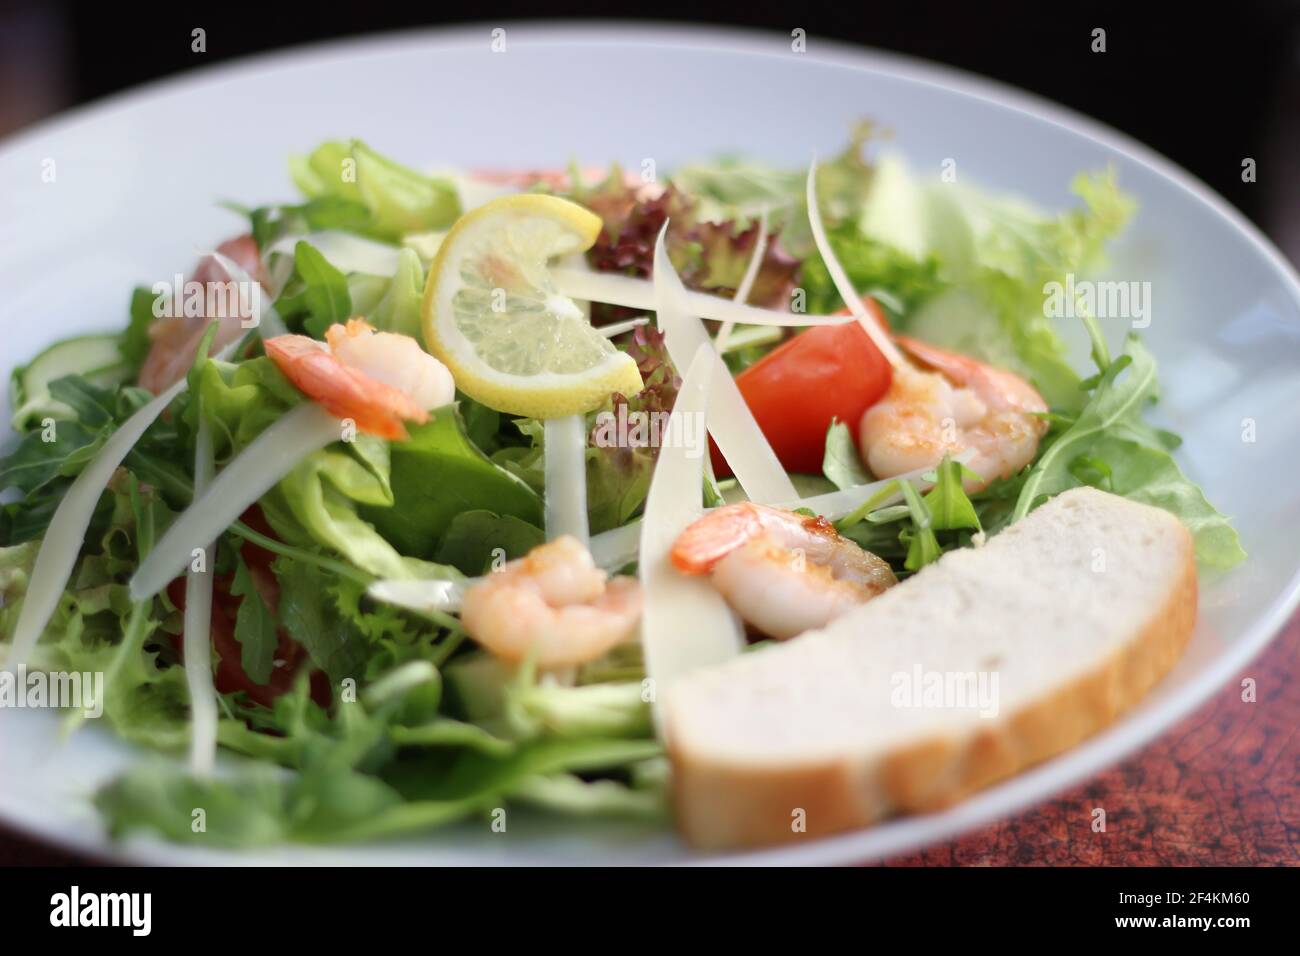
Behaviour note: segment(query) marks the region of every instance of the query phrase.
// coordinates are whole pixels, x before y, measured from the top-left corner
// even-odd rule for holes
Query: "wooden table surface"
[[[884,861],[893,865],[1049,865],[1072,866],[1133,865],[1300,865],[1300,618],[1298,614],[1268,648],[1192,715],[1129,760],[1069,793],[1013,818],[918,852]],[[0,829],[0,866],[77,864],[95,861],[56,851]],[[1106,832],[1093,832],[1093,810],[1099,806],[1106,811]],[[1255,680],[1257,701],[1242,702],[1242,679]]]

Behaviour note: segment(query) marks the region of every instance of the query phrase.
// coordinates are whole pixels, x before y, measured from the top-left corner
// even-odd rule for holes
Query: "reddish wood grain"
[[[1134,757],[1063,796],[1020,815],[946,843],[884,861],[887,865],[995,865],[1117,866],[1300,865],[1300,618],[1298,614],[1264,653],[1192,715]],[[1106,832],[1092,832],[1093,808],[1106,810]],[[1242,702],[1242,679],[1255,680],[1257,701]]]
[[[1300,865],[1300,618],[1298,614],[1267,650],[1201,708],[1135,757],[1054,801],[948,843],[885,861],[888,865],[1054,865],[1067,866],[1136,865]],[[0,866],[85,864],[96,861],[51,849],[0,829]],[[1248,677],[1256,681],[1257,702],[1242,702],[1241,680]],[[1092,812],[1097,806],[1106,809],[1106,832],[1092,832]]]

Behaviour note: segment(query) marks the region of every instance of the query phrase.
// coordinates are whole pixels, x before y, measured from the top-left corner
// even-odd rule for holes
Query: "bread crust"
[[[704,849],[772,844],[864,827],[893,814],[931,811],[951,805],[975,791],[1058,754],[1105,728],[1139,701],[1172,667],[1184,651],[1196,623],[1198,588],[1192,536],[1180,524],[1185,558],[1175,585],[1133,638],[1110,658],[1029,705],[996,720],[965,739],[934,737],[895,751],[873,764],[848,758],[794,767],[725,766],[697,758],[688,749],[675,747],[670,713],[666,736],[673,769],[673,796],[679,830],[689,842]]]

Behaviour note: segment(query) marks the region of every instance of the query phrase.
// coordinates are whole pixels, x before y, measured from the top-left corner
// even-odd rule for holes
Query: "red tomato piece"
[[[235,622],[242,598],[230,594],[231,576],[220,576],[215,579],[210,630],[210,640],[218,658],[214,677],[215,689],[222,694],[244,691],[253,701],[269,707],[277,697],[289,690],[300,667],[311,665],[303,647],[291,638],[282,627],[279,631],[275,658],[284,664],[273,669],[268,683],[264,685],[253,682],[241,665],[242,649],[235,636]],[[273,611],[277,609],[279,596],[277,582],[269,566],[274,554],[249,542],[244,542],[240,549],[259,594]],[[311,697],[320,706],[327,707],[331,701],[332,691],[325,674],[314,669],[310,675]],[[254,505],[240,517],[246,524],[269,537],[275,537],[273,532],[258,508]],[[173,580],[168,586],[167,593],[173,604],[183,612],[185,604],[185,581],[184,577]],[[172,642],[177,653],[183,657],[183,638],[177,635]]]
[[[820,474],[825,450],[825,437],[832,420],[844,422],[857,442],[857,425],[864,411],[882,397],[892,381],[892,367],[858,322],[807,328],[737,375],[736,382],[746,402],[782,465],[789,471]],[[710,445],[715,475],[724,478],[732,473],[715,446]],[[887,326],[883,315],[874,301],[864,297],[864,303],[883,327]]]

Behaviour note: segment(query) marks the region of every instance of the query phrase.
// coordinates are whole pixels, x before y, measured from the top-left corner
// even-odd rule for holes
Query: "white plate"
[[[752,854],[705,858],[691,853],[666,832],[528,820],[500,836],[463,826],[396,843],[234,855],[142,841],[108,843],[84,797],[134,755],[96,727],[60,743],[50,714],[0,711],[0,820],[54,842],[116,858],[160,862],[452,863],[737,861],[811,863],[864,861],[933,842],[1019,810],[1090,777],[1166,729],[1239,672],[1286,620],[1300,596],[1296,530],[1300,525],[1300,487],[1294,479],[1300,435],[1300,285],[1293,270],[1246,220],[1200,183],[1132,140],[1040,100],[952,70],[812,40],[807,54],[792,53],[788,38],[696,28],[507,27],[507,51],[494,54],[488,26],[322,46],[239,62],[160,83],[36,127],[0,147],[2,374],[61,335],[122,326],[130,289],[188,268],[198,252],[243,226],[214,202],[225,197],[251,204],[293,198],[284,159],[328,137],[358,136],[403,161],[433,165],[542,166],[617,159],[634,168],[649,157],[665,170],[684,160],[737,149],[796,167],[839,148],[855,118],[871,116],[896,130],[896,144],[923,170],[955,158],[960,178],[1017,191],[1049,207],[1065,207],[1073,173],[1112,164],[1142,210],[1114,256],[1116,277],[1152,281],[1154,319],[1144,334],[1163,371],[1163,419],[1186,438],[1180,459],[1218,507],[1233,517],[1252,559],[1226,579],[1204,582],[1200,624],[1184,658],[1137,710],[1085,745],[940,814],[898,820],[864,831]],[[1243,442],[1244,420],[1253,419],[1258,441]],[[54,160],[55,182],[41,181],[46,160]]]

